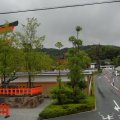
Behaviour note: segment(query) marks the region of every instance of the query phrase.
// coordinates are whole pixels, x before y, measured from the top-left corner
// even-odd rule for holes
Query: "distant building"
[[[99,67],[101,68],[99,69],[103,69],[101,70],[106,69],[114,69],[114,66],[112,65],[103,65]]]
[[[95,69],[96,67],[96,63],[91,63],[90,66],[91,69]]]

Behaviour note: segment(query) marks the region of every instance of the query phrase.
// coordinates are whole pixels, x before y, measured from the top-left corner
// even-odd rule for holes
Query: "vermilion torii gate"
[[[18,21],[13,21],[15,22],[9,23],[7,22],[2,25],[0,25],[0,33],[11,32],[12,32],[15,26],[18,26]]]

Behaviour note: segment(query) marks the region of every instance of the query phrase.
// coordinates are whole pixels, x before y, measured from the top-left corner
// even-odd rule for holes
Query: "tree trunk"
[[[28,87],[31,88],[32,87],[31,80],[31,72],[28,72],[28,75],[29,83]]]

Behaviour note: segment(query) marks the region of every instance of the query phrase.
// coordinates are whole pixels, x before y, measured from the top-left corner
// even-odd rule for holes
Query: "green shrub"
[[[74,89],[75,94],[74,96],[73,89],[68,86],[61,86],[61,88],[57,87],[56,87],[52,89],[51,89],[50,93],[51,91],[51,98],[56,101],[56,104],[61,104],[76,103],[80,103],[81,99],[85,99],[86,95],[85,97],[85,93],[84,95],[79,88],[80,87],[76,87],[75,91]]]
[[[95,102],[93,95],[92,97],[88,97],[80,102],[82,102],[83,103],[75,104],[71,104],[57,105],[50,105],[43,110],[39,115],[40,120],[41,119],[45,119],[57,117],[67,115],[81,112],[86,111],[93,109],[94,109],[95,105],[94,101]]]
[[[80,80],[78,83],[78,85],[81,90],[86,88],[87,86],[87,82],[84,80]]]
[[[50,93],[51,91],[51,95],[52,99],[56,100],[57,102],[57,104],[61,104],[70,103],[72,102],[71,97],[72,99],[72,89],[66,86],[61,86],[61,88],[57,87],[56,87],[52,89],[51,89]]]
[[[83,99],[85,99],[85,97],[86,97],[84,93],[82,93],[79,87],[76,87],[73,92],[72,94],[73,96],[72,97],[73,103],[81,103],[79,102]]]

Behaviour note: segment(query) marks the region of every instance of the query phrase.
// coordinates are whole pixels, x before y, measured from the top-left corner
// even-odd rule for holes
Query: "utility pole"
[[[96,57],[98,72],[100,69],[100,42],[97,46],[96,44]]]

